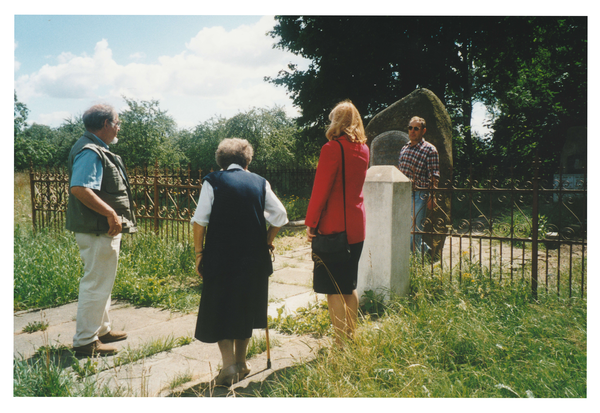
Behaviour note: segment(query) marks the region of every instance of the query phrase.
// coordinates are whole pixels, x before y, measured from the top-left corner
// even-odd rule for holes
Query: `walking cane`
[[[267,361],[267,369],[271,369],[270,348],[269,338],[268,317],[265,331],[266,337],[266,341]],[[271,243],[269,246],[269,250],[272,257],[272,261],[275,262],[274,247]]]
[[[266,342],[267,360],[267,369],[270,369],[271,367],[270,351],[269,334],[268,323],[267,321],[267,326],[265,331],[266,333]]]

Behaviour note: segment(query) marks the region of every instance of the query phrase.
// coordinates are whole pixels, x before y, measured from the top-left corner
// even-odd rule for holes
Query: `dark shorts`
[[[349,261],[325,265],[315,262],[313,273],[313,287],[315,292],[323,294],[350,294],[356,289],[357,285],[358,265],[362,251],[364,242],[349,245],[351,255]]]

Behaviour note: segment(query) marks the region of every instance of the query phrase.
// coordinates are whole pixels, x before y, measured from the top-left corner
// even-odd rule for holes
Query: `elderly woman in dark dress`
[[[217,343],[222,356],[222,368],[214,383],[218,385],[231,385],[245,377],[251,371],[246,359],[246,351],[253,329],[267,328],[268,278],[273,271],[269,250],[274,248],[272,243],[280,227],[288,223],[286,210],[273,192],[265,179],[247,170],[253,155],[253,148],[246,140],[234,138],[223,140],[216,151],[216,161],[222,170],[209,174],[204,178],[197,208],[192,221],[193,225],[197,272],[203,279],[203,288],[195,333],[195,337],[202,342]],[[271,224],[267,231],[266,222]]]

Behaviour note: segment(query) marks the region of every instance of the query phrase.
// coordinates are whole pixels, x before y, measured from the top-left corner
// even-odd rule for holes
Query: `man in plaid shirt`
[[[419,117],[413,117],[410,121],[408,126],[409,134],[409,142],[402,149],[400,153],[398,167],[402,173],[412,181],[415,185],[415,189],[413,193],[411,211],[413,211],[413,231],[422,231],[428,207],[429,193],[425,188],[436,187],[439,179],[439,157],[437,149],[431,144],[423,139],[426,129],[426,123],[424,119]],[[419,252],[424,252],[426,255],[431,256],[431,249],[422,239],[421,234],[414,234],[414,240],[411,234],[411,251],[414,251],[415,245]]]

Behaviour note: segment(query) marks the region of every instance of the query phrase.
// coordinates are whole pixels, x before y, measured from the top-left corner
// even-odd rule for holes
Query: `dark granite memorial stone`
[[[392,130],[380,134],[372,141],[370,150],[371,152],[370,166],[379,165],[391,165],[396,166],[398,165],[399,155],[400,151],[405,144],[409,142],[409,138],[406,132],[396,130]]]

